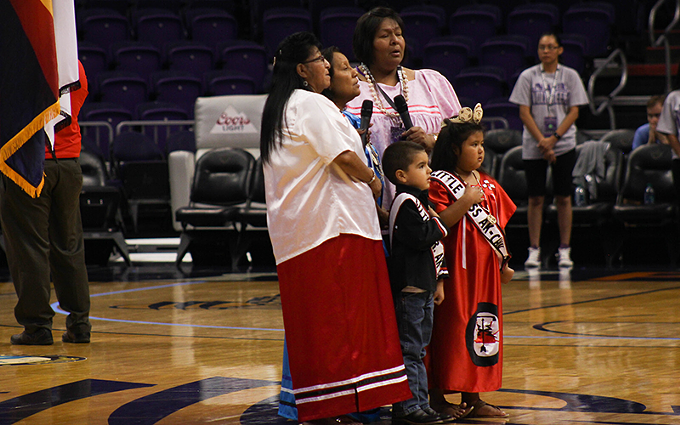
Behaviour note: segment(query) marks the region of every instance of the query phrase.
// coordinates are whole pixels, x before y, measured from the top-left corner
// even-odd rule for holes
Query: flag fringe
[[[34,198],[38,197],[42,190],[44,183],[44,175],[38,186],[35,187],[27,181],[7,164],[6,160],[22,147],[32,136],[43,128],[45,123],[57,117],[60,113],[60,105],[58,100],[38,115],[25,127],[4,145],[0,150],[0,171],[12,180],[28,194]]]

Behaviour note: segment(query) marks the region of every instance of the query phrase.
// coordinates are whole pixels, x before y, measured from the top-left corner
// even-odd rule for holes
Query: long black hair
[[[353,50],[357,59],[370,67],[374,61],[374,47],[373,45],[376,34],[382,22],[386,19],[392,19],[398,24],[403,34],[405,26],[403,21],[399,14],[391,8],[385,7],[376,7],[367,12],[358,19],[353,35]],[[406,59],[407,48],[403,53],[402,63]]]
[[[309,56],[314,47],[321,49],[321,45],[315,35],[309,32],[298,32],[287,37],[279,44],[275,56],[271,89],[263,110],[261,127],[260,146],[261,156],[264,162],[268,162],[274,149],[281,143],[282,130],[285,118],[284,113],[286,103],[295,89],[301,89],[305,88],[302,77],[297,73],[297,65],[305,61]]]
[[[334,73],[333,61],[335,53],[342,53],[337,46],[330,46],[323,49],[321,53],[330,65],[329,70],[329,74],[332,80]],[[333,93],[329,87],[323,90],[321,93],[332,101],[334,101]]]
[[[445,119],[443,125],[432,153],[431,165],[430,166],[433,171],[442,170],[455,173],[462,147],[465,141],[473,134],[479,132],[484,132],[484,126],[473,122],[459,123],[452,123],[449,119]]]

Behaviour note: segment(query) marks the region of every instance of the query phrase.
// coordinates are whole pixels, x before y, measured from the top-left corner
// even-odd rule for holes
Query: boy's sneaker
[[[439,424],[444,422],[440,415],[435,412],[431,414],[421,409],[418,409],[405,416],[392,417],[392,424],[397,425]]]
[[[422,410],[431,415],[438,416],[440,419],[441,423],[450,423],[455,421],[455,418],[451,415],[435,411],[435,410],[428,406],[428,407],[423,408]]]
[[[567,248],[559,248],[557,253],[558,265],[560,267],[571,267],[573,266],[573,262],[570,257],[570,247],[565,247]]]
[[[524,264],[526,269],[527,266],[531,268],[536,267],[540,267],[541,263],[540,256],[540,248],[536,248],[530,247],[528,249],[528,257]]]

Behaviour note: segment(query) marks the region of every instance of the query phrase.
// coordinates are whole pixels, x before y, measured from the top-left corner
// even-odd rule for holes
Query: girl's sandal
[[[459,405],[447,402],[445,404],[441,404],[431,405],[431,406],[436,412],[452,416],[455,419],[462,419],[469,416],[473,410],[475,406],[467,406],[463,407],[463,403]]]
[[[466,416],[469,418],[504,418],[509,417],[509,414],[505,412],[498,407],[494,405],[487,403],[480,399],[473,405],[472,411]],[[492,408],[498,413],[494,414],[483,414],[482,409],[487,406]],[[489,410],[488,408],[483,410]]]

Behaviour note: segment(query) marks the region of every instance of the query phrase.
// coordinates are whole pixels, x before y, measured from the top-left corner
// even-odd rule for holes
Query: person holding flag
[[[18,298],[14,315],[25,331],[11,337],[10,342],[16,345],[53,345],[52,328],[54,312],[50,305],[51,281],[54,286],[61,309],[67,312],[66,329],[61,340],[70,343],[89,343],[91,328],[89,320],[90,301],[79,200],[82,183],[82,171],[78,160],[81,147],[81,136],[77,116],[88,93],[87,79],[82,65],[77,59],[74,6],[72,1],[56,0],[47,5],[39,0],[0,0],[0,10],[3,20],[0,37],[9,41],[0,47],[3,60],[0,66],[1,119],[0,176],[0,220],[4,235],[7,260]],[[54,144],[45,142],[47,136],[53,137]]]

